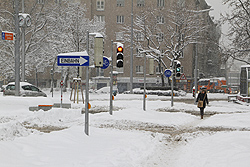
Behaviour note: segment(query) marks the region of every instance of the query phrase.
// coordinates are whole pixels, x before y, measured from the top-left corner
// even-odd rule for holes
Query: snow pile
[[[17,137],[25,137],[32,133],[32,131],[24,127],[21,123],[14,121],[15,122],[1,123],[0,126],[0,141],[3,140],[13,140]]]
[[[41,166],[53,167],[58,166],[65,167],[74,166],[79,167],[83,166],[94,167],[100,166],[107,167],[121,167],[140,166],[146,160],[152,156],[152,152],[157,151],[157,148],[162,146],[159,141],[162,135],[157,135],[153,136],[146,132],[121,131],[117,130],[111,130],[91,128],[91,133],[89,137],[82,133],[83,128],[79,126],[75,126],[70,129],[43,135],[32,135],[25,138],[20,138],[15,140],[15,146],[12,146],[12,143],[0,143],[0,148],[1,152],[0,161],[1,166],[15,166],[17,165],[22,166],[43,167]],[[10,161],[8,152],[11,152],[12,158],[14,157],[16,161]],[[6,148],[11,148],[11,150],[6,150]],[[5,152],[5,154],[1,153]]]
[[[190,110],[199,113],[199,109],[193,103],[193,97],[175,97],[174,107],[172,107],[168,97],[163,97],[152,95],[148,96],[146,103],[146,111],[142,110],[142,95],[119,94],[113,102],[114,106],[113,116],[109,114],[109,95],[105,94],[96,94],[92,93],[90,97],[91,108],[89,118],[89,137],[84,133],[85,115],[81,113],[85,106],[82,104],[74,104],[72,109],[68,109],[54,108],[49,111],[42,111],[30,112],[27,107],[31,103],[25,102],[27,98],[10,98],[0,97],[0,101],[4,107],[0,109],[0,166],[7,167],[20,166],[43,167],[53,167],[57,166],[64,167],[80,167],[84,166],[91,167],[129,167],[133,166],[138,167],[150,167],[155,166],[160,167],[164,166],[168,167],[213,167],[217,166],[222,167],[249,166],[250,148],[249,139],[250,141],[250,116],[249,107],[223,101],[211,101],[205,112],[212,111],[219,114],[200,120],[199,116],[192,115],[184,112]],[[60,92],[55,92],[55,97],[50,100],[57,102],[60,98]],[[209,98],[219,96],[226,99],[226,95],[219,95],[209,94]],[[64,102],[68,102],[69,93],[64,93]],[[174,112],[165,112],[168,110],[174,110]],[[34,98],[34,102],[39,100]],[[39,99],[41,104],[43,99]],[[201,128],[208,128],[204,130]]]
[[[30,128],[38,130],[44,132],[48,132],[60,130],[71,127],[71,126],[76,125],[83,124],[83,121],[81,111],[80,109],[62,109],[58,108],[60,109],[53,109],[49,111],[45,111],[41,110],[36,112],[35,111],[33,115],[26,118],[22,120],[22,124],[27,128]]]

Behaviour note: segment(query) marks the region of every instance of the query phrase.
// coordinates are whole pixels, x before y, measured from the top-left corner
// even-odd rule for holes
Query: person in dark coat
[[[196,100],[197,103],[199,100],[203,101],[203,107],[200,108],[200,111],[201,119],[203,119],[204,111],[204,110],[206,106],[206,104],[209,104],[207,96],[206,90],[202,90],[198,95],[197,99]]]

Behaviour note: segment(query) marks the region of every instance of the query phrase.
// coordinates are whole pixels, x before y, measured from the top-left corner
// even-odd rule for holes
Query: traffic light
[[[116,66],[119,68],[122,68],[123,66],[123,56],[124,58],[123,51],[123,44],[119,43],[117,45],[117,62]]]
[[[175,72],[176,70],[176,77],[180,77],[181,75],[181,65],[180,61],[176,61],[175,70],[176,68]]]

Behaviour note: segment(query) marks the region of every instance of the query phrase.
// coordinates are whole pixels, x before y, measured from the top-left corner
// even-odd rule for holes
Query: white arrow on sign
[[[80,62],[79,60],[80,64],[81,65],[82,65],[86,63],[87,62],[89,61],[87,60],[82,57],[80,57]]]

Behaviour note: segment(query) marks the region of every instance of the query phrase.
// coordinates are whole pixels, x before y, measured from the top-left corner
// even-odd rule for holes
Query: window
[[[162,16],[157,16],[157,24],[164,24],[164,17]]]
[[[137,0],[137,6],[139,7],[143,7],[145,4],[145,0]]]
[[[37,0],[37,3],[40,4],[44,4],[44,0]]]
[[[158,7],[164,7],[165,3],[164,5],[164,0],[157,0],[157,3]]]
[[[99,22],[105,22],[105,16],[103,15],[97,15],[96,17],[96,21]]]
[[[60,4],[61,2],[61,0],[55,0],[56,5],[57,4]],[[38,1],[39,1],[40,0],[38,0]]]
[[[116,32],[116,40],[123,40],[124,38],[124,33],[122,32]]]
[[[9,85],[4,89],[9,90],[15,90],[15,85]]]
[[[136,66],[136,73],[141,73],[139,74],[143,73],[143,66]]]
[[[21,87],[25,90],[31,90],[31,87],[28,85],[26,85]]]
[[[137,32],[136,35],[136,40],[139,41],[144,41],[144,34],[141,32]]]
[[[31,90],[33,91],[40,92],[40,91],[37,87],[33,86],[30,86]]]
[[[160,74],[159,67],[160,66],[156,66],[156,74]],[[163,67],[161,67],[161,72],[163,72]]]
[[[99,11],[103,11],[104,9],[104,0],[97,0],[97,10]]]
[[[117,7],[123,7],[124,5],[124,0],[117,0]]]
[[[144,53],[140,53],[138,48],[137,47],[137,52],[136,57],[144,57]]]
[[[178,4],[182,6],[183,8],[185,5],[185,0],[178,0]]]
[[[185,36],[182,32],[181,37],[181,41],[183,42],[185,38]]]
[[[158,42],[162,42],[164,37],[164,34],[162,33],[157,33],[156,36],[156,40],[157,38]]]
[[[184,50],[180,51],[180,57],[178,58],[184,58],[184,54],[183,51]]]
[[[184,73],[184,68],[185,67],[181,66],[181,73]]]
[[[119,24],[123,24],[124,22],[124,16],[123,15],[119,15],[118,17],[117,15],[117,23]]]

